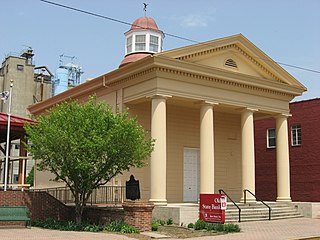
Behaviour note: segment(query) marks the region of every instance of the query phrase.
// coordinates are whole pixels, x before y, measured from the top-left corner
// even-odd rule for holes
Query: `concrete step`
[[[168,204],[168,206],[156,206],[153,212],[153,216],[157,219],[167,219],[172,218],[175,224],[182,225],[186,225],[189,223],[194,223],[199,217],[199,208],[198,204]],[[247,204],[239,203],[241,210],[241,221],[267,221],[269,217],[269,211],[267,207],[261,203],[257,203],[253,204]],[[271,220],[280,219],[292,218],[303,217],[295,208],[294,206],[287,203],[267,202],[267,203],[271,208]],[[226,213],[226,222],[238,222],[238,210],[233,204],[228,202]]]
[[[252,221],[269,220],[269,210],[266,206],[261,203],[248,204],[246,205],[241,203],[238,205],[241,209],[241,221]],[[278,219],[295,218],[299,217],[303,217],[293,206],[286,203],[269,202],[267,203],[271,208],[271,220]],[[226,222],[237,222],[239,219],[239,211],[232,203],[232,206],[228,205],[226,212]]]

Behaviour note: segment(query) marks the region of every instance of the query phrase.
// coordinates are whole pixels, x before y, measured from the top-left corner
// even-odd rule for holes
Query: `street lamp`
[[[8,162],[9,154],[10,136],[10,132],[11,114],[11,104],[12,96],[13,80],[10,80],[10,85],[9,96],[6,96],[6,98],[9,97],[8,112],[8,116],[7,133],[6,149],[5,164],[5,176],[4,187],[4,191],[8,190],[7,189],[8,171]]]

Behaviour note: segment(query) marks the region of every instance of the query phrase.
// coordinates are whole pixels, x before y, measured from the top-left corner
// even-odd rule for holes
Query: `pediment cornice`
[[[191,70],[193,63],[187,62],[181,62],[180,60],[172,59],[162,56],[158,56],[155,64],[144,70],[131,74],[124,78],[118,79],[112,79],[105,83],[110,87],[115,87],[120,84],[125,85],[131,85],[130,82],[135,80],[144,78],[147,75],[149,75],[161,77],[166,75],[172,79],[179,79],[179,81],[187,81],[187,79],[194,83],[201,81],[209,86],[211,86],[228,89],[231,87],[240,91],[249,91],[256,94],[286,96],[284,97],[292,98],[301,94],[300,89],[283,83],[260,78],[239,73],[227,72],[225,71],[204,66],[196,66],[203,69],[195,69]]]
[[[270,78],[282,83],[286,83],[283,81],[277,76],[270,71],[258,61],[241,48],[238,44],[234,43],[233,43],[231,44],[230,44],[201,51],[189,54],[182,56],[176,58],[183,61],[189,61],[195,58],[199,58],[203,57],[207,55],[211,55],[215,53],[220,52],[231,49],[236,51],[249,61],[256,66],[262,71],[267,74]]]

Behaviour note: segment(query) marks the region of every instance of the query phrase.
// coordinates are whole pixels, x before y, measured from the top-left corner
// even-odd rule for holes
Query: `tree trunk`
[[[83,206],[81,206],[81,203],[78,203],[75,207],[75,219],[77,224],[81,224],[82,222],[82,216],[83,210]]]
[[[81,224],[82,223],[82,219],[83,207],[82,201],[79,200],[79,196],[76,196],[75,201],[75,220],[77,224]]]

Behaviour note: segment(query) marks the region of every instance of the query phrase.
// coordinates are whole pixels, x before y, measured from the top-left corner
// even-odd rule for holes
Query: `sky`
[[[320,98],[320,61],[316,60],[320,57],[320,0],[193,0],[90,0],[49,0],[54,2],[130,23],[144,15],[143,6],[144,2],[148,3],[147,16],[152,17],[163,32],[202,42],[225,37],[241,33],[276,62],[287,64],[316,71],[314,72],[280,65],[305,86],[309,89],[303,96],[295,98],[294,101],[316,98]],[[84,72],[82,79],[94,78],[111,71],[117,69],[124,56],[125,46],[125,40],[124,33],[130,29],[130,25],[126,25],[59,7],[36,0],[0,0],[0,57],[3,61],[6,55],[13,53],[19,53],[27,47],[32,47],[35,54],[34,59],[37,66],[46,65],[54,74],[59,65],[60,55],[75,56],[74,63],[82,67]],[[194,43],[167,36],[164,40],[164,50],[168,50],[193,44]]]

